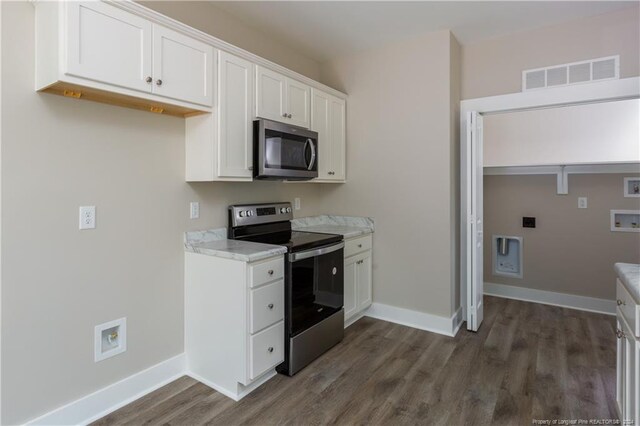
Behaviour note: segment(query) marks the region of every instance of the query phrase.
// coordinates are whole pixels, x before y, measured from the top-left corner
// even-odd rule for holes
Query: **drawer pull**
[[[273,275],[274,274],[274,270],[269,270],[268,273],[269,275]]]
[[[619,339],[621,339],[625,337],[625,333],[621,330],[620,329],[616,329],[616,337]]]
[[[273,303],[269,303],[271,304],[268,304],[268,308],[271,310],[274,308],[274,304]]]
[[[358,244],[358,248],[362,248],[362,244]]]
[[[618,306],[625,305],[627,304],[622,300],[618,299],[617,302],[617,304]]]
[[[274,349],[273,347],[269,347],[268,350],[269,353],[271,353],[275,350]]]

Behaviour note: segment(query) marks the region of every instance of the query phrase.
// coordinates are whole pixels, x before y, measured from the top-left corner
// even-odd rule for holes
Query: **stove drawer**
[[[249,287],[253,288],[284,277],[284,259],[281,255],[275,259],[260,263],[249,265]]]
[[[250,337],[249,364],[249,379],[254,380],[264,373],[268,371],[284,361],[284,322],[282,321]]]
[[[348,240],[345,241],[344,257],[346,258],[356,254],[364,251],[371,250],[372,246],[372,238],[370,234],[365,236],[359,237]]]
[[[284,279],[253,290],[249,290],[250,294],[249,299],[250,307],[250,333],[253,334],[283,319],[284,317]]]

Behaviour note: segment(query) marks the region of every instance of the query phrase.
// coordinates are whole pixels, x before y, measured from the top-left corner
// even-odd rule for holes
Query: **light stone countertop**
[[[368,234],[374,232],[374,222],[372,218],[364,217],[341,216],[329,215],[316,216],[293,219],[292,224],[293,230],[311,232],[335,234],[341,234],[346,239]]]
[[[190,252],[247,262],[253,262],[284,254],[287,252],[287,248],[283,246],[274,245],[227,239],[227,232],[226,228],[221,228],[212,230],[198,231],[185,232],[185,250]]]
[[[613,266],[620,280],[628,291],[636,299],[636,303],[640,303],[640,264],[617,263]]]

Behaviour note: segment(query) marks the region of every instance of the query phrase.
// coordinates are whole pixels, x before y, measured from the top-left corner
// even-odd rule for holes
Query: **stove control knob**
[[[239,211],[239,217],[245,217],[245,212],[243,211]]]
[[[253,211],[246,211],[247,216],[249,217],[253,216]]]
[[[286,208],[282,207],[281,209],[280,207],[280,213],[284,214],[285,212],[286,214]]]
[[[287,207],[286,210],[287,213],[291,213],[292,209],[291,211],[291,207]]]

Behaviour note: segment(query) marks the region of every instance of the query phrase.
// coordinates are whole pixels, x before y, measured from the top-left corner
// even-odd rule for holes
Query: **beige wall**
[[[640,75],[640,10],[637,4],[627,9],[547,27],[513,34],[463,46],[462,53],[462,99],[468,99],[517,92],[521,92],[521,74],[523,70],[619,54],[621,79]]]
[[[453,293],[456,286],[453,268],[455,244],[451,237],[455,230],[455,203],[452,179],[457,176],[453,130],[451,113],[454,108],[451,90],[458,83],[451,80],[457,74],[450,69],[455,63],[455,42],[448,31],[441,31],[353,56],[341,58],[323,64],[322,77],[324,82],[348,93],[347,114],[347,184],[327,187],[322,204],[334,206],[337,214],[368,215],[375,217],[373,282],[374,301],[446,317],[452,315]]]
[[[319,63],[301,53],[279,43],[270,36],[248,26],[233,15],[215,6],[213,1],[137,1],[150,8],[212,35],[241,48],[263,57],[315,80],[319,80]]]
[[[214,183],[189,185],[184,182],[184,123],[181,119],[34,92],[34,7],[26,2],[2,2],[2,156],[1,160],[2,234],[1,246],[2,276],[2,424],[21,423],[183,352],[183,254],[182,237],[184,230],[226,226],[226,205],[241,202],[303,199],[299,216],[326,212],[320,201],[321,186],[258,182],[249,184]],[[99,323],[127,316],[128,352],[97,364],[93,360],[93,327]],[[78,207],[82,205],[97,205],[97,230],[78,231]],[[161,5],[164,11],[177,11],[184,20],[205,20],[205,10],[169,3]],[[188,220],[188,201],[201,201],[201,219]],[[283,48],[276,59],[288,65],[303,62],[299,55],[286,56]],[[319,73],[310,62],[305,73],[312,76]]]
[[[591,174],[587,175],[569,175],[569,195],[556,195],[556,177],[552,175],[518,176],[484,176],[484,216],[485,226],[484,275],[485,281],[549,291],[606,299],[615,299],[615,274],[612,267],[615,262],[640,263],[640,233],[610,232],[610,209],[640,209],[640,198],[623,198],[623,177],[632,175],[612,174]],[[496,234],[523,236],[523,279],[510,278],[492,275],[491,236]],[[522,216],[535,216],[537,223],[537,228],[521,228]],[[578,197],[588,197],[588,209],[577,209]]]

